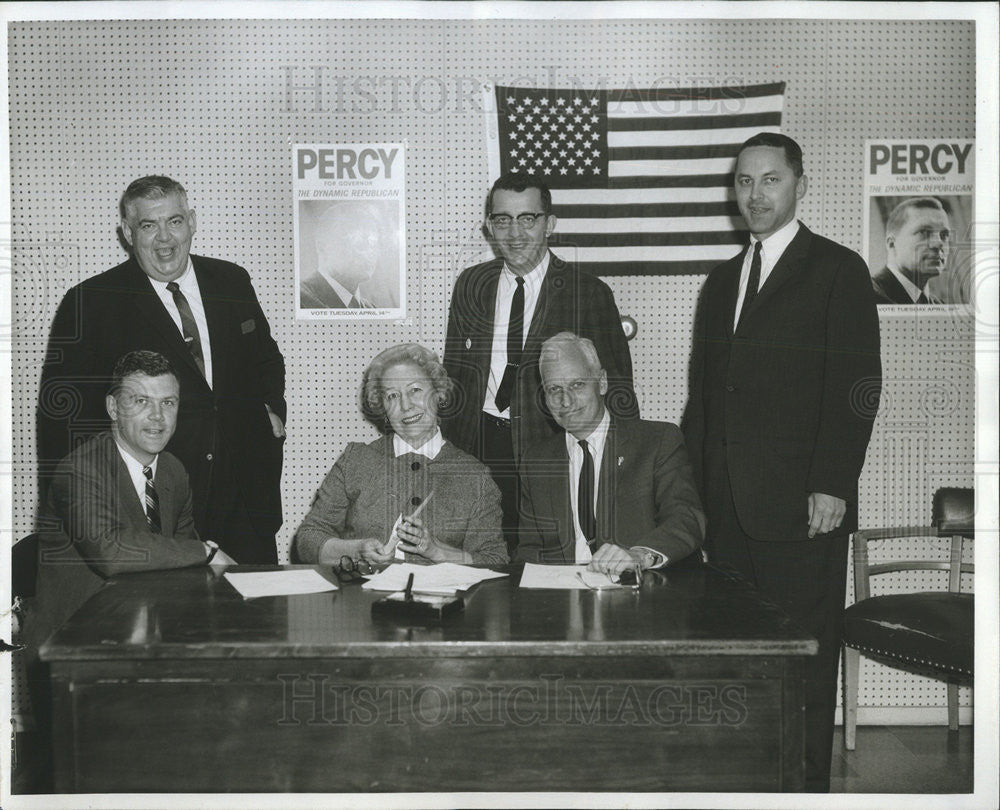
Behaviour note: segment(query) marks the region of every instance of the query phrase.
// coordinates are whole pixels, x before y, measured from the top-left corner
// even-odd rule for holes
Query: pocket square
[[[241,331],[243,334],[247,334],[255,330],[256,325],[254,319],[250,319],[241,323]]]

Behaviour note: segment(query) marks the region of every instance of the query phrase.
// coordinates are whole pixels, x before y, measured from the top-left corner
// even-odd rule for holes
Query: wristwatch
[[[642,549],[642,555],[640,561],[641,570],[647,570],[653,567],[659,558],[654,553],[647,549]]]
[[[205,561],[205,564],[210,564],[213,559],[216,555],[219,550],[218,544],[213,541],[209,540],[203,540],[203,544],[207,546],[209,550],[209,553]]]

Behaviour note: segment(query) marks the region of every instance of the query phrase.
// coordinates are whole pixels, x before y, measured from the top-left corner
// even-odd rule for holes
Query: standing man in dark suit
[[[928,284],[945,271],[949,250],[951,231],[949,218],[940,201],[933,197],[918,197],[904,200],[891,211],[886,224],[887,261],[885,266],[871,277],[878,304],[923,304],[932,302],[927,293]]]
[[[455,402],[442,412],[442,429],[447,439],[488,465],[501,493],[504,532],[511,555],[517,543],[518,511],[518,464],[525,449],[561,430],[546,410],[540,388],[538,361],[542,341],[561,331],[570,331],[592,340],[608,377],[608,405],[617,418],[638,418],[638,408],[633,387],[631,357],[612,292],[602,280],[580,272],[548,251],[548,239],[556,225],[549,188],[535,176],[511,173],[498,178],[490,192],[486,227],[502,258],[465,269],[457,280],[451,301],[443,364],[456,384]]]
[[[246,270],[228,262],[188,254],[197,221],[181,185],[167,177],[150,176],[132,182],[120,201],[121,233],[131,248],[131,259],[68,290],[55,317],[41,383],[38,419],[39,453],[43,489],[52,466],[86,437],[105,428],[104,395],[107,388],[107,370],[126,352],[144,348],[167,356],[175,369],[182,393],[177,429],[168,449],[184,463],[193,488],[195,525],[201,535],[214,539],[233,558],[243,564],[277,562],[275,534],[281,523],[280,481],[285,414],[283,358],[272,336]]]
[[[674,424],[612,418],[603,402],[608,383],[592,341],[563,331],[544,342],[539,363],[543,392],[551,414],[565,431],[545,439],[525,452],[520,469],[522,515],[526,531],[517,550],[520,560],[547,563],[589,563],[591,568],[616,576],[626,570],[656,568],[684,558],[701,546],[706,526],[682,434]]]
[[[785,135],[760,133],[741,145],[735,173],[736,200],[752,236],[748,249],[711,271],[704,285],[697,322],[685,435],[708,518],[707,548],[711,562],[733,567],[819,640],[819,652],[806,674],[806,788],[811,791],[828,791],[842,614],[845,598],[848,535],[857,527],[857,487],[877,407],[881,376],[878,318],[868,270],[858,254],[810,231],[795,219],[796,206],[807,190],[800,147]]]

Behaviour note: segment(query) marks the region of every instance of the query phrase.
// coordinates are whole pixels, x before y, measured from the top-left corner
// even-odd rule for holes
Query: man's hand
[[[595,552],[587,570],[600,571],[610,576],[618,575],[627,570],[634,570],[640,567],[644,552],[629,549],[615,544],[605,543]]]
[[[846,503],[843,499],[822,493],[814,492],[809,495],[808,502],[809,530],[807,536],[811,539],[817,535],[830,532],[840,526],[846,511]]]
[[[281,418],[273,412],[270,406],[265,403],[266,410],[271,423],[272,432],[275,438],[283,438],[287,435]]]

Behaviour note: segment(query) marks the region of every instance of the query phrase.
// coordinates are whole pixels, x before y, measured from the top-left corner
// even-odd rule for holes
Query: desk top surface
[[[241,658],[311,658],[501,656],[783,655],[815,655],[817,643],[746,584],[704,564],[685,564],[659,572],[646,572],[642,588],[607,591],[518,589],[520,566],[510,566],[508,577],[479,584],[465,594],[465,610],[437,625],[409,627],[371,615],[371,603],[384,595],[363,591],[358,583],[342,584],[336,592],[245,600],[217,573],[203,567],[120,576],[110,580],[42,647],[41,657],[50,661]],[[330,568],[316,568],[332,582],[338,581]],[[275,570],[241,566],[239,570]]]

